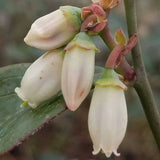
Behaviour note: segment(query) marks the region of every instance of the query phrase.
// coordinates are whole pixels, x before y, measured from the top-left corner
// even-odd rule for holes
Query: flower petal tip
[[[28,103],[31,108],[35,109],[35,108],[39,106],[35,103]]]
[[[78,107],[74,104],[67,104],[68,109],[74,112],[75,111],[76,111]]]
[[[109,151],[104,153],[107,158],[109,158],[111,156],[112,152]]]
[[[16,87],[15,90],[15,92],[18,96],[20,98],[24,101],[26,101],[26,99],[21,89],[22,88]]]
[[[24,41],[26,44],[27,42],[27,38],[25,36]]]
[[[100,152],[101,148],[95,148],[93,145],[94,150],[92,152],[93,155],[96,155]]]
[[[115,156],[120,156],[120,153],[116,152],[118,151],[117,150],[113,151],[113,152]]]
[[[32,45],[30,40],[29,40],[27,36],[24,38],[24,42],[28,45]]]

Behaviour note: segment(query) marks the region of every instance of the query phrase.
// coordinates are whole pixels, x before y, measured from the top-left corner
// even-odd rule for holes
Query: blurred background
[[[88,111],[91,94],[76,112],[67,111],[58,117],[33,136],[28,138],[26,141],[9,153],[1,157],[0,160],[106,160],[105,156],[102,154],[95,156],[91,155],[92,149],[92,144],[88,133],[87,120]],[[60,5],[72,5],[82,7],[90,4],[90,0],[83,0],[79,1],[75,0],[0,0],[0,67],[17,63],[32,62],[45,52],[28,46],[22,41],[34,20],[59,8]],[[138,23],[139,33],[141,41],[144,61],[157,104],[160,106],[160,50],[160,23],[159,19],[160,15],[160,0],[137,0]],[[121,156],[117,158],[113,157],[110,159],[125,160],[159,160],[160,158],[156,145],[149,127],[139,100],[134,90],[133,89],[129,89],[126,94],[128,107],[129,121],[126,135],[119,149]],[[123,1],[118,8],[114,9],[110,15],[109,22],[110,20],[110,27],[113,34],[120,26],[127,34]],[[101,51],[101,54],[97,54],[96,60],[96,64],[103,66],[107,57],[109,51],[100,38],[96,37],[94,40]],[[132,57],[128,56],[130,63]]]

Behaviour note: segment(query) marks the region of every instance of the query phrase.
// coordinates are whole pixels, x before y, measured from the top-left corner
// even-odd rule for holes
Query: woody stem
[[[158,147],[160,151],[160,115],[157,106],[156,106],[152,91],[145,69],[144,63],[143,61],[141,48],[139,40],[136,46],[132,51],[132,54],[133,62],[137,77],[137,79],[134,84],[134,87],[140,99],[144,110],[151,129],[154,137],[158,146]],[[136,1],[134,0],[125,0],[126,19],[127,19],[128,30],[129,36],[133,35],[133,34],[138,32],[137,27],[136,5]]]

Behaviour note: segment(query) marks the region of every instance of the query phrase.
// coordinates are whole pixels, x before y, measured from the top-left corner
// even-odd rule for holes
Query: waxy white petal
[[[37,107],[39,105],[44,101],[48,100],[49,99],[55,95],[60,91],[60,86],[61,72],[63,59],[63,55],[62,54],[63,50],[61,49],[57,50],[55,50],[48,52],[35,61],[27,70],[24,75],[21,82],[21,86],[19,89],[18,86],[15,90],[15,91],[20,98],[24,101],[27,101],[29,105],[33,108]]]
[[[67,17],[61,9],[59,9],[38,19],[33,23],[27,35],[24,39],[25,43],[29,45],[40,49],[47,50],[55,49],[60,47],[68,43],[75,35],[79,30],[80,29],[80,25],[74,25],[69,22],[72,21],[79,21],[78,18],[79,17],[73,16]],[[77,7],[65,6],[61,8],[63,9],[64,8],[69,10],[70,8],[76,10],[76,8]],[[77,8],[78,11],[80,9],[78,8]]]
[[[75,111],[80,105],[84,99],[85,99],[89,92],[91,88],[94,74],[95,56],[95,51],[93,50],[88,50],[78,47],[74,47],[66,52],[63,64],[62,73],[62,92],[65,99],[67,105],[70,110]]]
[[[89,112],[89,117],[88,122],[90,135],[93,142],[93,147],[94,149],[93,154],[97,154],[101,149],[105,154],[108,157],[110,157],[112,153],[113,153],[118,156],[117,150],[125,135],[127,124],[127,112],[126,103],[125,99],[124,92],[122,89],[114,87],[106,87],[96,86],[93,95]]]

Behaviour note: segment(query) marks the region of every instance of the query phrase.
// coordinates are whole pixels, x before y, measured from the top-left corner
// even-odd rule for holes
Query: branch
[[[134,87],[138,94],[142,104],[148,121],[159,149],[160,151],[160,115],[157,107],[155,103],[151,87],[149,83],[143,62],[141,48],[139,40],[136,46],[132,51],[132,54],[133,62],[137,77],[137,79],[134,85]],[[136,4],[135,0],[125,0],[126,19],[127,19],[128,30],[129,36],[133,35],[133,34],[138,32],[137,27],[136,5]]]

